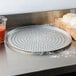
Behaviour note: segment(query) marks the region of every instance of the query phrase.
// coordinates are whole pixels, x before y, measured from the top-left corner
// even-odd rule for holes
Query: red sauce
[[[3,43],[4,41],[5,30],[5,26],[1,24],[0,25],[0,43]]]

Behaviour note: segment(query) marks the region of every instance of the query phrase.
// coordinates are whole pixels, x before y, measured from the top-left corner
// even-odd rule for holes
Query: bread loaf
[[[64,15],[63,16],[63,21],[66,23],[70,24],[71,20],[74,18],[76,18],[76,14],[74,13],[68,13]]]

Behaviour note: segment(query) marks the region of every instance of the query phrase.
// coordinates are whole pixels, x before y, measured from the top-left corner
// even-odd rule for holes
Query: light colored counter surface
[[[56,54],[52,55],[37,56],[33,55],[28,55],[19,53],[14,51],[10,49],[6,46],[6,50],[2,44],[0,47],[0,55],[1,53],[0,58],[1,63],[0,61],[1,65],[0,72],[0,76],[9,76],[13,75],[24,74],[37,71],[44,70],[52,69],[71,65],[76,65],[76,43],[74,40],[71,45],[67,48],[66,49],[62,49],[62,51]]]

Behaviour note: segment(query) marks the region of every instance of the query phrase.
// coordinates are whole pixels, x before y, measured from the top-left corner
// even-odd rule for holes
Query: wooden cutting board
[[[70,34],[75,41],[76,39],[76,28],[69,27],[67,23],[66,25],[64,22],[62,22],[60,18],[56,18],[54,23],[55,23],[56,26],[70,33]]]

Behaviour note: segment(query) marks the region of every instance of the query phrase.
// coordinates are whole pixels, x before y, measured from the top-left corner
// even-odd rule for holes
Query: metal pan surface
[[[6,41],[5,41],[7,45],[11,48],[13,48],[13,50],[17,50],[18,52],[25,53],[31,53],[29,54],[35,53],[40,54],[41,52],[41,54],[49,52],[52,52],[63,48],[67,46],[72,42],[72,38],[71,38],[70,34],[56,27],[51,26],[47,25],[31,25],[29,26],[25,26],[16,28],[10,31],[6,34]]]

